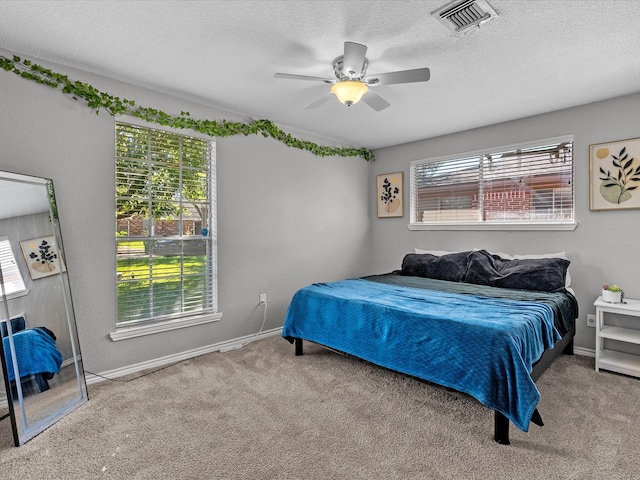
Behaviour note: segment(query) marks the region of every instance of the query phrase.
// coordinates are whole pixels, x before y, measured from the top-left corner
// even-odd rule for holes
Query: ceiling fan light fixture
[[[367,49],[366,45],[344,41],[344,54],[335,58],[333,64],[335,79],[304,75],[281,73],[275,73],[275,77],[288,79],[314,81],[319,81],[332,85],[330,92],[337,97],[340,102],[348,106],[358,103],[369,90],[369,86],[425,82],[430,80],[430,69],[425,67],[408,70],[379,73],[372,77],[367,77],[366,73],[368,65],[366,54]],[[364,103],[376,111],[380,111],[390,106],[388,102],[372,91],[364,100]],[[314,109],[331,99],[324,93],[322,97],[310,104],[304,109]]]
[[[335,95],[340,102],[348,106],[358,103],[361,99],[368,91],[368,86],[363,82],[355,80],[344,80],[334,84],[331,88],[331,93]]]

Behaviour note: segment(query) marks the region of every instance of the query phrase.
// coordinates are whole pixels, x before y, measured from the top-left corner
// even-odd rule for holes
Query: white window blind
[[[573,138],[565,137],[561,139],[543,140],[530,144],[497,148],[457,157],[412,162],[410,175],[411,189],[411,225],[436,225],[513,224],[528,225],[563,223],[572,224],[574,220]]]
[[[5,295],[9,298],[11,298],[28,293],[11,247],[8,237],[2,236],[0,239],[0,265],[2,272],[2,277]],[[0,295],[0,302],[2,299]]]
[[[128,326],[144,322],[168,320],[213,312],[217,310],[215,196],[215,145],[213,141],[122,123],[116,123],[116,229],[117,257],[117,327]]]

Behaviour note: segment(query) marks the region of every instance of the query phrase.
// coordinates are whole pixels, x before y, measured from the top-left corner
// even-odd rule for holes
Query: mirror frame
[[[51,261],[58,273],[49,274],[46,285],[57,298],[61,305],[58,315],[67,330],[55,332],[58,338],[69,342],[71,356],[63,362],[63,368],[74,366],[69,370],[75,374],[75,379],[70,376],[62,383],[54,385],[52,389],[67,387],[68,391],[56,390],[61,400],[53,403],[42,400],[40,406],[42,411],[35,415],[31,415],[38,407],[37,398],[29,398],[29,412],[27,410],[15,345],[15,335],[19,332],[13,332],[11,319],[16,316],[11,314],[9,306],[11,299],[7,297],[2,267],[0,263],[0,322],[5,322],[7,334],[6,338],[9,349],[5,349],[5,339],[0,340],[0,356],[9,413],[0,419],[10,416],[15,446],[20,446],[43,431],[80,406],[88,401],[88,395],[74,312],[68,275],[67,271],[53,183],[50,179],[0,171],[0,184],[6,181],[12,181],[17,190],[21,185],[37,191],[41,185],[44,198],[35,199],[41,206],[48,205],[33,213],[48,213],[51,226],[51,230],[47,232],[33,224],[31,233],[19,232],[27,238],[53,236],[57,257]],[[11,382],[8,369],[8,357],[11,361],[13,378],[20,380]],[[19,217],[30,213],[19,212],[13,217],[4,215],[0,221]],[[27,199],[18,197],[19,201],[26,202]],[[35,392],[31,397],[36,397],[39,392]]]

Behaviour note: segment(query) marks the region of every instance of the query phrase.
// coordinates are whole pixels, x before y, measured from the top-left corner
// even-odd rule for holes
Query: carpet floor
[[[640,379],[594,370],[592,358],[562,355],[538,381],[542,399],[538,407],[546,426],[532,426],[527,434],[511,426],[511,446],[502,446],[493,441],[493,412],[465,395],[426,384],[305,342],[305,356],[295,357],[292,345],[275,335],[230,352],[208,354],[160,369],[89,386],[89,402],[19,448],[13,447],[9,419],[0,422],[0,478],[15,479],[354,479],[545,479],[624,480],[640,478],[640,420],[638,414]]]

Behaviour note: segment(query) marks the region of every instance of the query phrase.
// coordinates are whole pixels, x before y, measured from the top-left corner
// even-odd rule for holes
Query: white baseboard
[[[274,329],[262,332],[258,335],[254,334],[191,350],[170,355],[112,370],[101,372],[97,374],[85,372],[86,384],[90,385],[117,378],[149,369],[161,367],[213,352],[225,352],[241,348],[255,339],[259,339],[281,334],[282,332],[282,326]]]
[[[579,355],[591,357],[595,357],[595,351],[596,350],[579,347],[574,347],[574,354]]]

